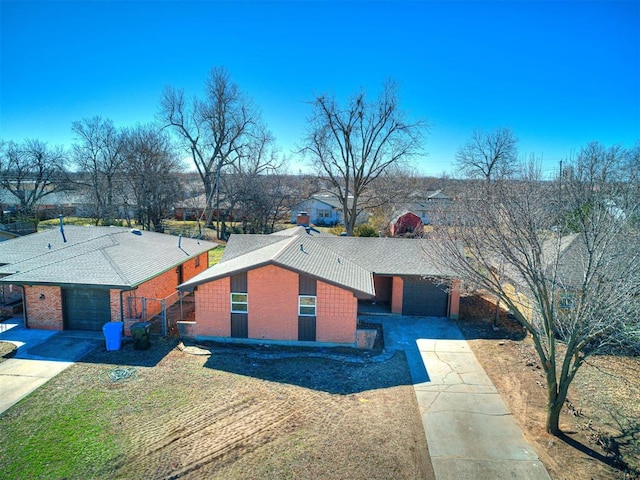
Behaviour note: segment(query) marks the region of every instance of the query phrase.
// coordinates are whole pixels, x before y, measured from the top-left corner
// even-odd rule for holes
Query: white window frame
[[[248,314],[248,293],[244,292],[231,292],[230,295],[231,309],[231,313],[235,313]],[[244,296],[244,300],[234,300],[234,296],[238,296],[236,295]],[[239,310],[233,306],[236,306],[245,305],[245,310]]]
[[[317,313],[317,295],[299,295],[298,306],[298,315],[308,317],[315,317]],[[303,299],[313,299],[313,305],[303,305]],[[313,313],[303,313],[302,308],[309,309],[313,308]]]
[[[332,212],[331,209],[319,209],[317,210],[318,214],[318,218],[324,219],[328,219],[331,218],[332,214],[331,216]]]
[[[575,293],[561,293],[559,300],[559,308],[563,309],[568,310],[575,308],[577,301]]]

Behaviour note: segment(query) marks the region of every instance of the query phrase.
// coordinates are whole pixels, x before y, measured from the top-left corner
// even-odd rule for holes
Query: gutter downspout
[[[28,317],[27,308],[26,295],[26,291],[24,285],[20,285],[20,287],[22,291],[23,314],[23,316],[24,328],[28,329]]]
[[[120,295],[119,293],[120,299],[120,321],[124,322],[124,317],[123,298],[124,290],[120,290]]]

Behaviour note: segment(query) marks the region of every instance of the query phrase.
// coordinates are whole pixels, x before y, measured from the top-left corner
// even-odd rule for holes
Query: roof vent
[[[142,231],[138,229],[134,228],[132,230],[131,228],[131,233],[135,235],[141,236],[142,235]]]

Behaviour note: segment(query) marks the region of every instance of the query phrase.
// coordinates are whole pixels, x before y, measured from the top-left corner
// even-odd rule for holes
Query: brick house
[[[139,300],[143,298],[163,299],[175,294],[176,286],[204,271],[208,266],[208,252],[216,247],[215,243],[123,228],[65,226],[63,235],[57,230],[49,230],[0,243],[0,285],[22,295],[25,327],[58,330],[100,330],[105,323],[111,321],[125,321],[125,328],[139,319]],[[146,312],[151,316],[159,312],[154,310]],[[170,302],[177,301],[177,295],[172,296]]]
[[[409,315],[457,317],[459,304],[458,283],[450,272],[440,270],[428,259],[424,249],[429,248],[429,241],[388,238],[335,237],[299,226],[269,235],[231,235],[220,263],[179,286],[180,291],[195,291],[195,322],[181,322],[182,331],[200,340],[238,338],[258,341],[273,340],[289,342],[316,342],[326,344],[356,345],[358,341],[357,323],[359,307],[375,302],[377,307],[399,314]]]

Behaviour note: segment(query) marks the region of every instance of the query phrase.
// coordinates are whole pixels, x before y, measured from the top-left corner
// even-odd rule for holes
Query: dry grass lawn
[[[501,318],[499,330],[494,331],[489,320],[492,316],[488,313],[484,320],[477,318],[461,319],[458,324],[479,361],[497,388],[528,440],[535,449],[554,480],[593,479],[610,479],[631,480],[640,478],[640,357],[600,356],[591,357],[578,373],[570,390],[567,403],[561,417],[561,424],[565,437],[561,440],[545,432],[546,384],[531,339],[524,336],[521,328]]]
[[[211,357],[191,355],[176,348],[175,342],[157,338],[149,351],[136,351],[127,343],[119,353],[98,349],[0,416],[0,470],[3,478],[87,478],[352,479],[433,479],[425,438],[404,354],[397,354],[387,360],[357,363],[315,358],[274,356],[274,348],[215,348]],[[132,380],[112,382],[107,375],[117,366],[136,369]]]

